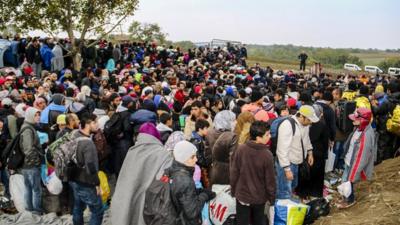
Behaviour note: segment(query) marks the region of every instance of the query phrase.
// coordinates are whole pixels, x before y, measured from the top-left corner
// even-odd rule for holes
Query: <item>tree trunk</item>
[[[74,68],[76,71],[80,72],[82,65],[82,58],[79,50],[79,46],[73,46],[72,53],[73,62]]]

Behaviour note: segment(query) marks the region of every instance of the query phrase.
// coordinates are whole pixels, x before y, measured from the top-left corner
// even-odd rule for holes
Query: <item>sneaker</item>
[[[355,201],[351,203],[345,202],[339,203],[336,205],[338,209],[346,209],[351,207],[355,205],[356,203],[356,201]]]

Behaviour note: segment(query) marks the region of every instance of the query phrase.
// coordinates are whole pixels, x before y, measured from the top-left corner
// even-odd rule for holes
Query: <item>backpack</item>
[[[330,211],[330,203],[324,198],[319,198],[313,200],[306,204],[310,207],[308,211],[304,220],[304,224],[308,225],[309,224],[313,224],[319,217],[328,215]]]
[[[58,143],[58,145],[53,147],[53,151],[52,155],[54,163],[55,172],[57,176],[61,180],[65,182],[69,180],[71,170],[78,165],[77,156],[77,151],[78,145],[81,140],[92,140],[87,137],[80,137],[76,138],[79,131],[75,130],[65,135],[59,139],[63,139],[63,141],[53,143],[53,144]]]
[[[344,132],[345,133],[349,133],[354,130],[353,129],[354,127],[352,122],[349,118],[349,115],[353,113],[356,109],[356,103],[357,102],[353,101],[340,100],[337,105],[336,108],[336,125],[340,131]]]
[[[173,199],[171,195],[171,189],[170,185],[173,181],[169,175],[163,175],[159,180],[155,179],[151,184],[146,191],[145,198],[144,208],[143,213],[143,217],[146,225],[176,225],[180,224],[177,210],[173,202]]]
[[[396,105],[392,113],[388,115],[390,116],[389,117],[386,123],[386,127],[388,132],[395,134],[396,136],[400,136],[400,105]]]
[[[104,135],[107,141],[110,143],[114,142],[122,137],[123,133],[122,131],[123,121],[120,113],[115,113],[111,116],[110,120],[107,121],[104,126]]]
[[[21,135],[25,130],[30,129],[32,128],[28,127],[25,127],[18,133],[6,147],[3,152],[2,157],[2,163],[7,166],[7,168],[11,170],[15,170],[21,168],[24,162],[25,156],[25,155],[22,150],[20,144],[20,139]]]
[[[270,148],[273,155],[274,155],[275,157],[277,148],[278,134],[279,128],[283,121],[288,120],[290,123],[292,127],[293,134],[294,136],[296,128],[295,124],[295,120],[293,118],[289,117],[278,117],[271,122],[270,130],[271,138],[271,148]]]
[[[93,136],[93,141],[96,147],[98,155],[98,159],[100,163],[101,162],[107,158],[110,153],[110,150],[106,140],[105,136],[101,130],[99,129]]]

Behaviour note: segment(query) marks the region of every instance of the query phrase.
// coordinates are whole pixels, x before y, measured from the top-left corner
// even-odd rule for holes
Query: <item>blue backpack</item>
[[[283,121],[287,120],[291,123],[293,134],[294,136],[296,128],[295,122],[296,123],[294,119],[288,116],[286,117],[279,117],[273,120],[272,121],[270,127],[271,141],[271,145],[270,150],[275,157],[277,148],[278,134],[279,128]]]

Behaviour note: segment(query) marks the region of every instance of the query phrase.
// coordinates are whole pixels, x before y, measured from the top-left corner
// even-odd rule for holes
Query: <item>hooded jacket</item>
[[[111,218],[112,224],[125,225],[144,225],[143,213],[145,197],[145,192],[154,179],[161,177],[165,169],[171,166],[173,159],[172,155],[167,151],[165,151],[161,142],[156,138],[147,134],[140,133],[137,138],[136,144],[130,148],[125,159],[120,172],[119,175],[111,205]]]
[[[31,107],[26,110],[25,115],[25,119],[21,129],[27,128],[21,134],[19,142],[21,150],[22,150],[25,156],[24,161],[22,168],[29,169],[27,168],[40,167],[44,153],[40,144],[39,138],[34,126],[35,122],[34,119],[36,113],[40,111],[35,108]]]
[[[369,125],[368,125],[354,144],[354,149],[352,153],[352,157],[351,157],[349,174],[347,174],[347,180],[352,182],[356,182],[362,179],[366,179],[370,180],[373,176],[374,162],[377,156],[377,145],[373,128]],[[351,140],[355,130],[348,138],[344,146],[344,157],[349,150]]]

